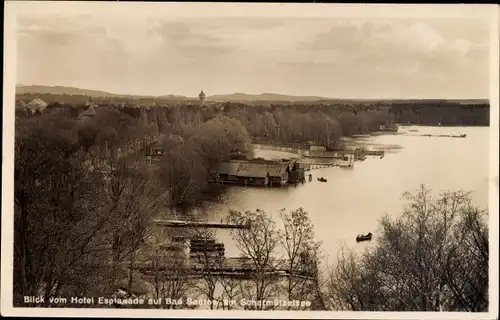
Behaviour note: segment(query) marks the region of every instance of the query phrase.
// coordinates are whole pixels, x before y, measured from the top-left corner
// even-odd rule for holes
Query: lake
[[[373,244],[369,243],[356,244],[355,238],[358,234],[372,232],[376,240],[379,219],[386,213],[392,216],[397,216],[402,213],[405,203],[401,198],[403,191],[414,191],[423,183],[434,192],[462,189],[473,192],[472,196],[473,202],[483,208],[488,207],[489,161],[489,127],[402,127],[400,131],[419,130],[408,134],[467,134],[466,138],[427,137],[403,135],[381,135],[351,139],[350,143],[386,150],[385,158],[369,157],[364,162],[356,162],[354,168],[325,168],[311,171],[314,180],[294,187],[278,189],[266,189],[238,187],[231,187],[221,201],[206,209],[216,222],[224,217],[230,209],[242,211],[260,209],[265,211],[278,222],[280,218],[277,210],[283,209],[292,210],[301,207],[307,210],[315,227],[317,239],[323,242],[322,249],[328,261],[334,260],[342,243],[357,250]],[[238,256],[239,252],[232,243],[229,232],[223,231],[218,234],[218,238],[226,244],[226,256]],[[274,151],[256,150],[256,157],[284,157],[283,153]],[[329,181],[323,184],[315,178],[323,176]]]

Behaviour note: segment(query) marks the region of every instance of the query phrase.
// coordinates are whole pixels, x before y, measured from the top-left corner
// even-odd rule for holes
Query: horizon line
[[[311,94],[300,95],[274,92],[249,93],[238,91],[239,92],[225,93],[207,94],[204,89],[202,89],[206,96],[205,100],[208,98],[218,96],[227,96],[240,94],[252,96],[267,95],[265,94],[271,95],[286,96],[300,98],[319,98],[315,101],[326,100],[359,100],[364,101],[369,100],[373,101],[388,100],[484,100],[491,101],[490,97],[454,97],[394,97],[333,97]],[[159,98],[169,96],[183,97],[189,99],[194,99],[198,100],[198,94],[191,96],[173,93],[159,94],[125,93],[118,93],[101,89],[86,88],[73,86],[61,85],[28,84],[27,84],[15,84],[17,94],[17,87],[32,87],[36,86],[53,88],[58,87],[100,92],[116,96],[126,97],[127,96],[149,98]],[[35,93],[26,93],[29,94],[37,94]],[[52,93],[44,93],[48,95]]]

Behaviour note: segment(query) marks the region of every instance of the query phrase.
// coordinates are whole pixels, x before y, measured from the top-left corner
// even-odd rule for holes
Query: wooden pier
[[[262,144],[253,144],[254,149],[268,150],[279,151],[293,153],[298,154],[304,157],[321,158],[325,158],[342,159],[346,156],[353,155],[355,158],[355,160],[363,160],[367,156],[378,156],[383,158],[386,152],[378,150],[354,149],[347,149],[327,150],[326,148],[322,150],[312,150],[310,145],[306,144],[280,145],[282,146]]]
[[[344,160],[346,158],[350,157],[354,157],[354,160],[357,161],[366,159],[366,156],[370,156],[379,157],[382,159],[385,155],[385,151],[379,150],[369,150],[359,149],[357,150],[343,150],[321,151],[308,151],[303,153],[303,157],[307,158],[330,159]]]
[[[222,223],[199,221],[172,220],[162,219],[157,219],[153,221],[157,225],[168,227],[193,228],[204,228],[227,229],[249,229],[251,224],[246,224],[242,225],[238,224]]]
[[[168,266],[161,266],[154,268],[151,263],[136,263],[135,267],[137,271],[141,272],[145,278],[153,278],[158,275],[163,278],[172,279],[183,277],[194,278],[200,278],[208,276],[217,276],[231,278],[249,279],[255,274],[256,269],[250,259],[232,258],[225,258],[220,261],[206,264],[191,260],[184,266],[182,271],[177,269],[173,269]],[[279,260],[272,264],[275,266],[265,268],[264,273],[271,276],[289,277],[290,276],[306,278],[312,278],[311,274],[307,272],[297,272],[291,273],[286,260]]]
[[[456,135],[440,134],[404,134],[407,136],[412,136],[429,137],[438,137],[455,138],[465,138],[468,136],[465,134]]]
[[[307,171],[316,170],[318,169],[334,167],[349,168],[354,168],[354,164],[352,163],[311,163],[308,169],[305,170]]]
[[[377,156],[384,157],[385,153],[385,151],[373,150],[364,150],[366,151],[361,151],[362,154],[369,156]]]

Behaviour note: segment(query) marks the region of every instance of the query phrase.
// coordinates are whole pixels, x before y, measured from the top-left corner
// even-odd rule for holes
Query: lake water
[[[379,219],[386,213],[392,216],[400,215],[405,203],[401,198],[403,191],[414,191],[424,184],[435,192],[461,189],[473,192],[472,197],[475,204],[483,208],[488,207],[489,162],[489,128],[485,127],[403,127],[401,131],[419,130],[408,134],[467,134],[466,138],[427,137],[403,135],[386,135],[358,138],[354,142],[376,149],[387,149],[385,158],[369,157],[364,162],[356,162],[354,169],[338,168],[325,168],[311,171],[313,180],[297,187],[270,189],[231,187],[221,201],[207,209],[215,221],[221,220],[230,209],[242,211],[262,209],[279,222],[278,210],[283,209],[292,210],[301,207],[307,210],[315,227],[317,239],[323,242],[322,249],[328,261],[333,260],[342,244],[352,248],[360,249],[373,244],[367,243],[357,244],[355,238],[358,234],[372,232],[375,239]],[[219,233],[218,238],[226,244],[226,256],[238,256],[239,252],[232,243],[229,232],[224,231]],[[256,150],[256,157],[283,157],[282,153],[270,151]],[[321,176],[329,181],[323,184],[315,179]]]

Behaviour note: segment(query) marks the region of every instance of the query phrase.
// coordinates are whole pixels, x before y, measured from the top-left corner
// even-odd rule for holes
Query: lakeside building
[[[41,112],[46,109],[48,105],[46,102],[39,98],[36,98],[26,105],[26,109],[30,111],[31,113],[40,112]]]
[[[281,186],[303,180],[304,176],[304,169],[296,165],[296,161],[290,160],[276,161],[256,159],[250,160],[233,160],[221,163],[218,168],[216,178],[214,182],[225,183],[249,186]]]
[[[81,121],[81,122],[85,121],[90,118],[94,117],[96,115],[96,111],[95,108],[99,106],[98,105],[92,101],[91,97],[90,96],[87,102],[86,101],[85,109],[77,116],[77,120]]]

